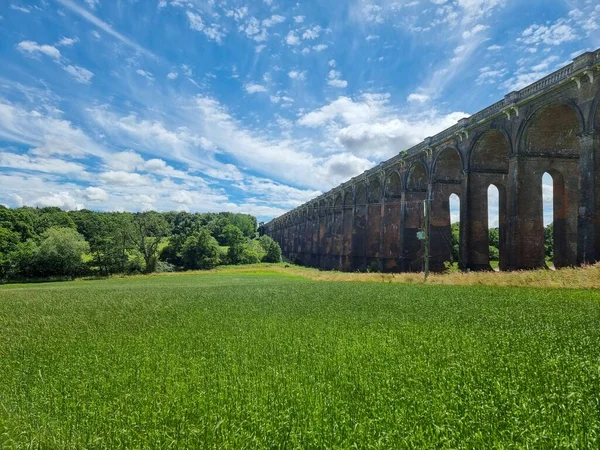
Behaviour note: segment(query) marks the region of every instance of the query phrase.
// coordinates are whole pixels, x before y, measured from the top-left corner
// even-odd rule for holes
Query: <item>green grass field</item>
[[[0,287],[0,448],[212,448],[216,449],[277,448],[599,448],[600,439],[600,292],[591,290],[431,286],[360,282],[321,282],[258,270],[248,274],[177,275]]]

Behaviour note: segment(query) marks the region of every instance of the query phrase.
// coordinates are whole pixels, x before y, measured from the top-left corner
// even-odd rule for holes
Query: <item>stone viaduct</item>
[[[545,267],[543,216],[542,177],[547,171],[553,178],[554,242],[554,263],[556,268],[600,261],[600,50],[579,55],[571,64],[520,90],[507,95],[500,101],[375,167],[305,204],[261,226],[261,232],[274,238],[281,246],[285,257],[309,266],[349,271],[362,270],[375,266],[386,272],[423,271],[425,243],[416,236],[424,227],[424,200],[430,199],[430,264],[432,270],[443,270],[445,261],[451,261],[450,195],[455,194],[460,198],[460,240],[458,262],[462,270],[489,270],[488,189],[493,183],[499,190],[500,270],[531,269]]]

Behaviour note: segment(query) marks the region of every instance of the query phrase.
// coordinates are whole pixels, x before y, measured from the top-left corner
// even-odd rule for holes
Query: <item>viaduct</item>
[[[272,237],[280,244],[285,257],[309,266],[348,271],[365,270],[374,266],[385,272],[423,271],[425,244],[417,235],[425,227],[424,202],[429,199],[430,262],[431,270],[442,271],[445,262],[451,260],[450,195],[455,194],[460,198],[460,238],[458,262],[462,270],[489,270],[488,187],[495,184],[499,193],[500,270],[534,269],[545,267],[542,183],[543,173],[550,173],[553,181],[554,264],[557,268],[600,261],[600,49],[580,55],[570,64],[519,91],[512,92],[496,103],[409,149],[305,204],[261,226],[261,232]]]

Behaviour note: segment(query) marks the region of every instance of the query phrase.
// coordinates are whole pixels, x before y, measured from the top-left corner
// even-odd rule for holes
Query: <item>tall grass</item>
[[[600,295],[597,291],[479,287],[458,287],[354,283],[325,283],[271,274],[215,273],[199,276],[162,276],[3,287],[0,294],[0,448],[366,448],[598,448],[600,436]]]

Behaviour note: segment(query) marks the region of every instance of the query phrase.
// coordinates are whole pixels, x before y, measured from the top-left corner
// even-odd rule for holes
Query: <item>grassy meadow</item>
[[[170,275],[0,287],[0,448],[205,448],[220,449],[291,448],[598,448],[600,444],[600,290],[489,286],[454,286],[389,283],[361,278],[326,282],[309,277],[307,271],[278,266],[200,274]]]

